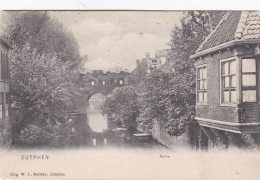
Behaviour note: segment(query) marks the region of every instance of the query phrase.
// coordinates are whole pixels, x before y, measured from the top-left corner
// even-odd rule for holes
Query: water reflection
[[[101,114],[100,109],[89,109],[88,111],[89,125],[94,132],[102,132],[106,130],[107,128],[107,118]]]
[[[99,93],[96,94],[92,95],[90,99],[89,100],[89,107],[87,111],[89,125],[92,130],[99,133],[105,131],[107,128],[107,118],[101,114],[100,107],[105,100],[106,98],[105,96]]]

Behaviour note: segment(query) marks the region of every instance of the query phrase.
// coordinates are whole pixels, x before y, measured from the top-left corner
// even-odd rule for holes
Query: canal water
[[[108,129],[108,121],[106,116],[101,114],[101,108],[100,108],[103,102],[104,102],[106,98],[103,94],[98,93],[93,95],[92,96],[89,100],[89,106],[87,110],[88,122],[90,127],[93,132],[92,137],[90,140],[93,147],[102,147],[107,146],[111,147],[132,148],[140,147],[141,148],[166,148],[154,140],[150,137],[146,137],[145,139],[140,139],[136,137],[132,134],[128,134],[124,128],[117,128],[112,131]],[[136,134],[141,133],[136,131]]]
[[[119,128],[115,129],[112,131],[107,131],[108,122],[106,117],[102,115],[100,109],[89,109],[88,112],[88,117],[89,125],[94,132],[90,141],[92,141],[93,142],[89,143],[92,147],[103,147],[101,148],[108,147],[127,148],[127,149],[131,148],[152,149],[164,149],[166,148],[159,143],[152,139],[152,137],[148,137],[145,139],[139,139],[132,135],[127,134],[125,129],[123,128]]]
[[[101,106],[104,102],[106,99],[106,98],[103,94],[99,93],[95,93],[97,94],[92,95],[90,99],[89,100],[89,106],[87,110],[88,120],[89,125],[92,130],[93,131],[99,133],[104,132],[107,128],[107,120],[106,116],[102,115],[101,110]]]
[[[95,132],[100,133],[106,130],[107,130],[107,118],[104,116],[102,114],[100,110],[101,109],[89,109],[87,113],[88,113],[88,120],[90,128]]]

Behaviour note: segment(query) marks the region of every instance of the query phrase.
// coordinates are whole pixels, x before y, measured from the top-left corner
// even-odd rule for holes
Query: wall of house
[[[5,111],[6,107],[8,107],[8,117],[5,117],[5,112],[2,113],[4,114],[3,115],[2,119],[0,119],[0,147],[8,147],[10,146],[12,141],[11,142],[12,137],[11,136],[11,130],[10,113],[11,109],[10,106],[10,93],[9,93],[10,89],[9,85],[10,79],[9,77],[9,82],[6,82],[6,80],[1,80],[0,78],[0,92],[3,93],[3,98],[1,95],[1,103],[3,106],[3,112],[4,111]],[[8,54],[8,48],[2,43],[0,43],[0,51],[5,54]],[[10,77],[9,73],[8,76]],[[8,71],[7,71],[8,73],[10,72]],[[6,94],[7,92],[8,94]],[[8,99],[7,97],[8,95]]]
[[[226,50],[227,51],[223,51],[206,56],[201,59],[196,60],[196,66],[197,66],[205,64],[207,65],[207,105],[197,105],[196,108],[196,116],[198,117],[210,119],[215,120],[225,121],[232,122],[238,122],[236,107],[224,106],[220,106],[220,60],[232,57],[234,56],[234,51],[230,51]]]

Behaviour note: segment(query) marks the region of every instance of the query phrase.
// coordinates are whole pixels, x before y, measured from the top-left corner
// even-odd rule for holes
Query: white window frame
[[[222,64],[223,62],[235,60],[237,64],[239,63],[239,59],[238,58],[233,56],[233,57],[223,59],[219,60],[219,81],[220,85],[219,88],[220,86],[219,93],[219,98],[220,106],[225,106],[236,107],[237,103],[237,99],[236,102],[232,103],[233,102],[228,103],[222,102],[222,96],[225,94],[222,94],[222,83],[223,85],[222,80]],[[238,66],[236,66],[236,91],[235,89],[236,93],[236,100],[238,97],[240,92],[238,92],[238,85],[239,87],[238,80],[239,75],[238,73],[238,69],[237,71]]]
[[[207,64],[205,63],[206,64],[202,64],[198,66],[196,66],[196,105],[204,106],[208,104],[208,73]],[[207,98],[207,102],[199,102],[198,99],[199,94],[198,87],[199,89],[198,84],[198,69],[203,68],[201,67],[205,67],[207,72],[206,76],[207,90],[206,88]]]

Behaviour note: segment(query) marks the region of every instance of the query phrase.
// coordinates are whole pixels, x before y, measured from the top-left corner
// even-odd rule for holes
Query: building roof
[[[260,11],[254,11],[248,12],[242,12],[235,36],[236,39],[260,39]]]
[[[235,41],[256,40],[260,40],[260,11],[230,11],[232,12],[227,12],[225,15],[216,27],[205,39],[200,46],[196,52],[201,54],[201,52],[220,46],[223,44],[227,44],[229,42]]]

